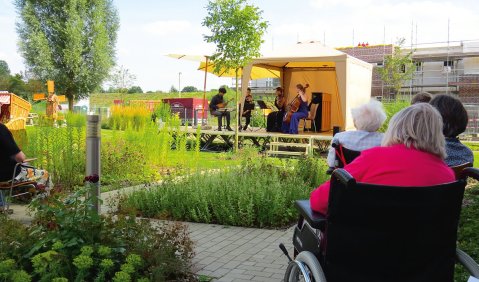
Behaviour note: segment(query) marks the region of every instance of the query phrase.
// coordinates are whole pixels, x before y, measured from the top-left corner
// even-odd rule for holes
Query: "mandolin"
[[[287,111],[282,121],[289,124],[291,120],[292,114],[298,111],[301,104],[302,100],[299,93],[298,93],[295,98],[291,101],[287,107],[288,110]],[[309,84],[306,84],[304,88],[305,89],[309,87]]]
[[[235,98],[231,98],[231,99],[225,102],[217,104],[217,106],[216,104],[217,108],[225,108],[229,102],[230,102]]]

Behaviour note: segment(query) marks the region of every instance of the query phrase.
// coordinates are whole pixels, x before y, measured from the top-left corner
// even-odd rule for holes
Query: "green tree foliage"
[[[141,87],[139,86],[133,86],[128,89],[128,93],[132,94],[133,93],[143,93],[143,91]]]
[[[109,77],[110,84],[112,89],[114,89],[114,92],[123,93],[127,93],[130,87],[132,87],[132,86],[136,79],[136,76],[129,71],[129,69],[125,68],[123,67],[125,66],[120,66],[114,69],[113,69]]]
[[[211,35],[204,35],[205,42],[216,44],[215,53],[210,57],[214,62],[214,70],[218,73],[222,70],[228,71],[232,69],[236,70],[236,111],[240,112],[238,105],[238,70],[249,63],[254,58],[260,56],[260,47],[263,42],[262,38],[269,24],[262,19],[262,12],[258,7],[248,4],[247,0],[210,0],[207,6],[207,15],[201,24],[206,27],[211,31]],[[235,151],[238,151],[238,132],[236,129],[235,140]],[[237,122],[235,127],[237,130]]]
[[[8,65],[6,61],[2,60],[0,60],[0,77],[7,76],[11,75],[10,74],[10,70]]]
[[[206,42],[216,44],[216,50],[211,58],[215,63],[215,72],[224,69],[238,69],[248,64],[251,59],[260,56],[260,46],[263,42],[262,38],[268,26],[267,22],[262,20],[262,12],[258,7],[248,4],[246,0],[216,0],[208,2],[207,9],[208,14],[201,24],[210,29],[211,35],[203,35]]]
[[[28,0],[15,0],[16,9],[19,15],[19,21],[17,25],[17,30],[19,37],[19,49],[30,71],[42,81],[50,79],[55,81],[56,91],[67,96],[70,110],[72,110],[74,99],[80,99],[86,97],[106,79],[109,71],[114,64],[115,47],[119,25],[118,13],[111,0],[67,0],[63,1],[49,0],[40,1]]]
[[[178,93],[178,91],[175,87],[175,86],[172,85],[170,89],[169,93]]]
[[[405,81],[411,80],[415,69],[412,60],[412,50],[407,53],[401,52],[401,48],[404,44],[405,38],[399,39],[394,47],[393,54],[386,56],[384,60],[384,66],[381,68],[376,68],[381,78],[394,92],[394,94],[398,94]]]
[[[196,87],[192,86],[185,86],[182,90],[182,92],[198,92],[198,89]]]

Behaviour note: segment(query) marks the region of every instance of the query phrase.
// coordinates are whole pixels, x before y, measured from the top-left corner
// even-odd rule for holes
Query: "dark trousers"
[[[218,110],[211,112],[211,114],[218,117],[218,127],[222,127],[222,119],[224,115],[226,119],[226,124],[229,128],[230,124],[230,113],[229,111],[225,111]]]
[[[244,128],[245,129],[249,126],[251,119],[251,112],[249,112],[247,113],[242,115],[242,117],[245,117],[245,123],[246,121]],[[240,128],[242,123],[241,121],[241,117],[239,117],[239,121],[238,121]]]

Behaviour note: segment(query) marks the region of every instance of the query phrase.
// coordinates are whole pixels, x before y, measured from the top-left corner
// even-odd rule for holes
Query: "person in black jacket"
[[[251,90],[248,86],[247,90],[247,94],[245,98],[245,103],[244,105],[242,114],[239,118],[239,130],[246,130],[250,124],[252,112],[253,111],[255,106],[254,103],[253,98],[251,94]],[[245,122],[246,122],[244,127],[242,127],[241,123],[241,116],[245,118]]]
[[[228,104],[228,102],[224,103],[224,96],[226,92],[225,88],[221,87],[218,91],[218,94],[214,96],[213,97],[210,102],[209,106],[211,114],[218,117],[218,131],[222,131],[222,119],[224,115],[226,118],[227,125],[226,129],[229,131],[233,131],[233,130],[230,126],[230,112],[226,110],[222,109]]]
[[[16,143],[10,130],[2,123],[0,123],[0,182],[4,182],[11,181],[14,173],[15,167],[17,163],[22,163],[26,161],[26,156],[20,149]],[[38,188],[47,192],[51,189],[52,185],[48,172],[44,170],[28,168],[17,166],[17,170],[15,172],[15,177],[14,181],[20,182],[31,181],[35,181]],[[1,194],[0,197],[0,206],[3,206],[3,199]]]

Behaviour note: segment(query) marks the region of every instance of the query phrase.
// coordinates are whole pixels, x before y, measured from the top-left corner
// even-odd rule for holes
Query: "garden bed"
[[[311,191],[318,185],[327,180],[328,176],[324,172],[326,168],[323,159],[306,158],[298,160],[275,160],[264,157],[255,156],[244,160],[239,167],[222,169],[214,173],[198,173],[178,179],[170,179],[155,187],[123,195],[119,203],[119,213],[129,213],[133,212],[140,216],[154,218],[249,227],[283,227],[287,226],[296,220],[296,211],[293,204],[294,200],[308,198]]]

